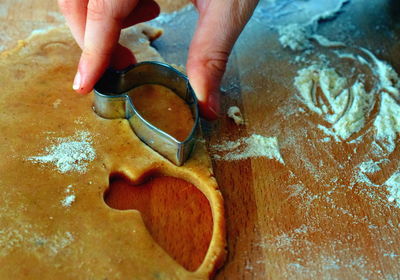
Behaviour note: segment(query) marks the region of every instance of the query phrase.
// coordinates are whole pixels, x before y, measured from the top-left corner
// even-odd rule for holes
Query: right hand
[[[136,63],[136,59],[130,50],[117,43],[122,29],[138,23],[150,20],[158,16],[160,9],[157,3],[152,0],[58,0],[59,6],[76,41],[82,50],[82,54],[80,60],[77,73],[74,80],[73,89],[82,94],[90,92],[103,74],[107,67],[111,66],[118,69],[124,68],[132,64]]]
[[[198,98],[201,115],[205,118],[210,120],[215,119],[219,116],[219,111],[220,85],[232,48],[244,27],[250,18],[259,0],[192,0],[199,12],[199,20],[189,50],[187,65],[187,71],[190,82]]]

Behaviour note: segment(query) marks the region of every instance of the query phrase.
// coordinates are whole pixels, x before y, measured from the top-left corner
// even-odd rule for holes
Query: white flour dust
[[[396,172],[395,171],[385,184],[373,182],[369,175],[381,170],[380,165],[388,161],[387,156],[394,152],[400,128],[400,79],[398,74],[391,65],[379,59],[370,51],[362,47],[354,48],[348,48],[343,42],[333,41],[316,33],[319,21],[323,19],[335,17],[347,1],[336,1],[331,1],[332,6],[324,13],[315,13],[311,20],[281,21],[275,25],[279,35],[279,41],[283,47],[299,53],[293,61],[297,63],[303,63],[307,66],[299,70],[294,80],[294,86],[297,91],[297,95],[307,108],[321,118],[321,122],[315,126],[330,138],[325,138],[320,142],[327,143],[331,138],[339,142],[345,142],[349,144],[362,144],[367,133],[372,135],[374,140],[367,150],[368,154],[374,155],[374,160],[366,160],[353,170],[353,183],[362,183],[369,187],[385,187],[389,194],[388,199],[395,206],[400,207]],[[317,52],[313,42],[324,48],[339,59],[350,60],[360,65],[360,69],[366,68],[368,73],[359,73],[354,77],[349,78],[338,69],[331,66],[331,62],[326,55]],[[279,8],[289,11],[294,15],[301,12],[301,4],[296,5],[287,2]],[[311,11],[318,7],[311,0],[308,7]],[[319,61],[311,58],[313,54]],[[288,16],[283,14],[279,17],[284,18]],[[368,86],[366,81],[374,83]],[[353,67],[353,72],[357,69]]]
[[[388,194],[388,201],[393,203],[395,207],[400,207],[400,187],[398,181],[398,173],[395,172],[385,184],[376,183],[367,175],[381,170],[380,165],[388,162],[387,156],[395,150],[397,137],[400,130],[400,121],[398,117],[400,113],[400,78],[393,68],[388,64],[379,60],[369,51],[363,50],[374,61],[373,65],[365,62],[363,58],[354,56],[349,58],[355,59],[370,67],[376,79],[376,83],[372,90],[367,91],[364,86],[362,77],[360,77],[351,85],[347,79],[339,75],[335,69],[315,64],[300,70],[294,80],[294,84],[296,88],[300,99],[309,109],[323,118],[331,126],[317,125],[319,129],[339,142],[346,141],[364,129],[365,133],[371,132],[376,139],[366,151],[376,156],[376,160],[369,159],[361,163],[354,172],[353,182],[362,183],[369,187],[386,187]],[[348,142],[354,144],[362,144],[363,134]],[[377,103],[375,118],[371,120]],[[366,128],[368,122],[373,124]]]
[[[0,229],[0,245],[2,246],[2,250],[0,250],[0,256],[5,256],[11,253],[16,248],[27,247],[31,248],[32,252],[42,257],[53,257],[62,252],[62,250],[70,245],[74,240],[74,236],[69,232],[63,232],[65,233],[58,232],[48,237],[44,237],[34,226],[30,225],[24,225],[23,229],[11,228]]]
[[[324,120],[331,124],[331,127],[326,127],[325,132],[331,135],[337,136],[336,139],[346,140],[354,134],[363,129],[374,108],[378,98],[380,99],[380,106],[378,109],[378,113],[373,123],[376,139],[384,143],[389,152],[393,152],[397,135],[400,131],[400,121],[397,116],[400,114],[400,106],[397,100],[400,100],[400,78],[393,68],[388,64],[379,60],[368,51],[364,52],[374,60],[374,65],[368,64],[376,79],[376,86],[368,92],[365,88],[362,73],[351,86],[347,79],[339,75],[335,69],[321,65],[314,64],[298,71],[298,75],[294,78],[294,84],[303,103],[312,111],[322,116]],[[356,57],[359,62],[364,61],[362,57]]]
[[[282,46],[289,49],[293,51],[302,51],[313,48],[312,41],[316,41],[320,46],[329,48],[336,47],[345,47],[345,43],[338,41],[332,41],[324,36],[318,34],[314,34],[310,26],[306,26],[296,23],[283,26],[276,27],[279,35],[279,41]]]
[[[294,84],[299,93],[301,99],[309,109],[322,116],[328,122],[333,126],[327,129],[333,132],[328,134],[333,134],[344,140],[348,139],[352,135],[360,131],[365,125],[367,115],[371,110],[373,106],[373,99],[374,97],[372,93],[367,93],[361,81],[357,81],[350,87],[348,87],[348,81],[337,73],[334,68],[329,68],[317,65],[312,66],[302,69],[298,72],[298,76],[294,79]]]
[[[283,47],[291,49],[293,51],[301,51],[313,47],[309,39],[311,35],[309,29],[305,26],[296,23],[285,26],[278,27],[279,41]]]
[[[396,206],[400,208],[400,171],[397,171],[383,184],[387,186],[387,190],[389,194],[388,196],[388,200],[391,202],[393,202],[397,205]]]
[[[24,203],[20,203],[15,200],[15,194],[5,193],[0,195],[2,203],[0,205],[0,217],[2,224],[7,224],[8,226],[0,228],[0,257],[4,257],[11,254],[14,254],[18,248],[22,248],[26,251],[27,250],[39,259],[42,258],[56,257],[58,254],[62,254],[64,249],[71,245],[75,240],[73,233],[69,231],[60,231],[55,228],[43,227],[36,223],[34,219],[27,216],[26,213],[30,211]],[[48,216],[49,221],[53,219],[53,216]],[[42,218],[46,218],[44,215]]]
[[[388,159],[383,159],[377,162],[373,161],[371,159],[361,163],[359,166],[361,172],[366,173],[373,173],[377,172],[381,170],[381,168],[379,165],[386,162],[390,162],[389,161]]]
[[[319,21],[334,18],[342,9],[345,4],[350,1],[346,0],[342,0],[340,1],[328,1],[322,5],[317,1],[308,3],[305,1],[303,9],[301,3],[293,3],[293,9],[287,14],[282,14],[283,17],[287,17],[291,13],[295,14],[291,17],[296,19],[296,22],[286,21],[278,22],[276,27],[279,37],[279,41],[284,48],[288,48],[293,51],[303,51],[307,49],[312,49],[313,47],[311,40],[315,40],[319,45],[326,47],[344,46],[343,42],[332,41],[321,35],[314,34],[317,30]],[[314,11],[308,17],[305,11]],[[287,5],[282,5],[281,9],[286,6],[287,10],[290,4]],[[301,14],[303,14],[304,19],[302,20]],[[322,10],[318,12],[319,9],[325,9]]]
[[[213,156],[216,160],[224,160],[228,161],[241,160],[250,158],[255,157],[265,157],[269,159],[274,159],[278,161],[284,165],[284,162],[279,150],[278,141],[276,137],[266,137],[258,134],[254,134],[249,137],[240,139],[236,141],[226,141],[220,144],[211,146],[211,149]]]
[[[61,201],[61,205],[64,207],[70,207],[75,200],[76,198],[76,196],[74,192],[73,187],[72,185],[68,185],[65,191],[66,196]]]
[[[96,153],[92,145],[92,138],[89,132],[85,131],[77,131],[74,136],[63,138],[56,138],[56,144],[49,147],[45,148],[45,154],[43,155],[29,157],[28,160],[35,163],[44,164],[52,163],[60,173],[74,172],[85,173],[87,170],[89,163],[95,159]]]

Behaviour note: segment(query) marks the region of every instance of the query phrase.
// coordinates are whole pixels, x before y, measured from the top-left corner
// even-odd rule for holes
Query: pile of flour
[[[88,131],[77,131],[73,136],[62,138],[55,138],[56,143],[46,148],[43,155],[29,157],[28,160],[35,163],[44,164],[50,163],[54,165],[57,171],[61,173],[74,172],[83,173],[87,172],[88,164],[96,158],[96,152],[92,145],[92,137]]]

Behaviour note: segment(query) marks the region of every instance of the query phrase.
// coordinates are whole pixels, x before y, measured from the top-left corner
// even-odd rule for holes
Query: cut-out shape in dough
[[[192,130],[194,123],[194,119],[190,108],[182,98],[181,98],[170,89],[160,85],[150,84],[146,84],[130,90],[129,95],[131,98],[133,104],[142,117],[161,130],[172,136],[179,141],[183,141],[187,139]]]
[[[212,232],[212,215],[208,200],[194,185],[184,180],[178,178],[167,176],[151,176],[141,184],[133,184],[124,176],[120,174],[115,174],[110,177],[110,185],[104,196],[105,202],[112,208],[122,210],[138,210],[141,214],[145,224],[155,241],[179,263],[189,271],[195,271],[202,263],[210,243]]]

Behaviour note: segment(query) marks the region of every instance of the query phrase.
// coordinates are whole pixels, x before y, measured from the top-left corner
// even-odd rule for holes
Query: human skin
[[[112,67],[121,69],[137,62],[131,51],[118,43],[121,30],[138,23],[150,20],[158,16],[160,9],[156,2],[152,0],[58,0],[61,11],[64,15],[74,37],[81,49],[82,53],[72,88],[83,95],[90,92],[107,67]],[[232,47],[251,16],[259,0],[192,0],[199,13],[199,18],[195,32],[190,45],[187,66],[188,77],[199,101],[200,110],[203,117],[210,120],[218,118],[219,112],[220,85]]]

